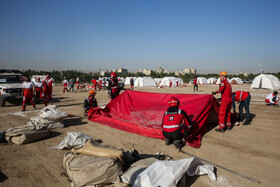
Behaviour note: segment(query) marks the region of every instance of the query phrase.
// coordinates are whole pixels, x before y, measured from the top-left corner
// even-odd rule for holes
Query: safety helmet
[[[220,71],[220,77],[222,75],[227,76],[228,75],[226,71],[222,71],[221,73]]]
[[[111,73],[111,78],[115,78],[116,77],[116,73],[114,72]]]
[[[179,100],[176,98],[172,96],[169,100],[168,103],[169,108],[171,106],[179,106]]]
[[[89,93],[89,95],[96,95],[96,92],[94,90],[90,90]]]

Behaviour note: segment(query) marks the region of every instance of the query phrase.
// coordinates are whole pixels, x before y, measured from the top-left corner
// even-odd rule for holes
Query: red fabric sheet
[[[219,109],[219,105],[216,99],[211,94],[168,94],[144,92],[125,90],[122,94],[106,105],[105,109],[95,108],[90,110],[88,116],[89,120],[121,130],[145,136],[156,138],[164,139],[161,128],[162,118],[168,107],[167,103],[171,96],[174,96],[178,98],[180,102],[180,108],[186,111],[187,114],[194,123],[191,129],[192,135],[187,141],[190,146],[197,148],[201,146],[201,139],[209,120],[217,122],[217,112]]]

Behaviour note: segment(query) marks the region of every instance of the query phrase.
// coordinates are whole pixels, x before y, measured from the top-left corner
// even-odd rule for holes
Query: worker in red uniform
[[[77,76],[76,81],[77,89],[79,89],[80,85],[80,78],[78,77]]]
[[[112,73],[111,74],[111,79],[108,83],[108,87],[107,87],[109,95],[110,95],[111,100],[112,100],[118,96],[120,92],[120,87],[118,85],[118,81],[117,76],[115,72],[114,72]]]
[[[102,78],[99,78],[99,90],[102,90]]]
[[[69,83],[68,82],[68,81],[65,76],[64,79],[62,83],[64,87],[63,89],[63,93],[65,93],[65,89],[68,93],[69,92],[68,88],[67,88]]]
[[[179,101],[176,97],[171,97],[168,102],[169,109],[168,107],[167,111],[164,114],[162,124],[161,124],[163,136],[166,138],[165,143],[166,145],[170,145],[172,143],[174,144],[176,148],[181,149],[185,144],[185,140],[190,134],[191,122],[187,114],[184,110],[179,109]]]
[[[279,104],[279,100],[278,93],[279,92],[275,91],[272,93],[268,94],[265,100],[265,101],[267,104],[268,105],[278,106]]]
[[[250,125],[250,112],[249,108],[251,97],[250,93],[249,92],[241,91],[237,91],[232,93],[232,105],[234,113],[236,113],[235,106],[235,101],[239,102],[239,113],[238,118],[237,120],[239,125],[239,122],[243,121],[243,108],[245,108],[246,114],[246,119],[243,125]]]
[[[224,71],[220,73],[220,78],[221,82],[219,90],[211,93],[214,95],[218,93],[221,93],[221,100],[219,114],[219,129],[214,129],[218,132],[225,132],[226,128],[227,130],[231,130],[231,122],[230,115],[232,103],[232,88],[227,78],[227,73],[228,72]],[[226,122],[226,126],[225,124]]]
[[[84,100],[84,115],[87,116],[88,114],[89,109],[91,108],[98,107],[97,101],[95,97],[96,93],[94,90],[90,90],[89,93],[89,94],[88,98]]]
[[[131,91],[132,90],[134,89],[134,81],[133,76],[130,80]]]
[[[49,99],[51,105],[52,103],[52,85],[54,81],[53,78],[52,79],[50,73],[48,73],[47,72],[46,77],[43,81],[42,84],[43,82],[44,88],[44,102],[46,107],[47,105],[47,99]]]
[[[172,85],[172,81],[169,81],[169,86],[171,89]]]
[[[25,111],[26,109],[26,104],[27,100],[31,100],[30,101],[34,109],[36,109],[34,99],[33,93],[35,92],[34,86],[35,86],[34,82],[30,81],[30,77],[29,76],[25,76],[27,77],[24,77],[24,81],[22,85],[22,89],[23,101],[22,111]]]
[[[195,93],[195,88],[197,92],[198,90],[198,84],[197,79],[196,77],[193,81],[194,89],[193,87]]]
[[[40,77],[37,77],[36,80],[35,84],[34,82],[35,86],[36,96],[36,100],[37,104],[42,102],[43,88],[43,84],[40,80]]]
[[[178,89],[178,84],[179,84],[178,80],[176,80],[176,86]]]
[[[95,78],[93,78],[92,82],[92,86],[96,92],[97,85],[97,82]]]

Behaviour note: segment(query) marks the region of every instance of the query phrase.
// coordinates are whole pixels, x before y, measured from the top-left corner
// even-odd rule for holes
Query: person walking
[[[78,77],[77,76],[76,81],[77,89],[79,89],[80,85],[80,78]]]
[[[115,99],[119,94],[120,93],[120,89],[118,85],[118,81],[117,76],[115,72],[114,72],[112,73],[111,74],[111,79],[109,81],[107,89],[108,89],[108,92],[110,96],[111,100]]]
[[[226,129],[227,130],[231,130],[231,122],[230,113],[232,105],[232,88],[227,78],[228,75],[226,71],[222,71],[220,74],[220,78],[221,82],[220,87],[217,91],[211,93],[214,95],[218,93],[221,93],[221,101],[219,113],[219,129],[214,129],[218,132],[220,132],[224,133]],[[225,124],[226,122],[226,126]]]
[[[43,83],[44,87],[44,102],[46,107],[47,105],[47,99],[49,99],[51,105],[52,103],[52,85],[54,81],[53,78],[52,78],[50,73],[47,73],[46,76],[46,78],[44,79],[42,83]]]
[[[62,83],[64,87],[63,89],[63,93],[65,93],[65,89],[68,93],[69,92],[68,88],[67,88],[69,83],[68,82],[68,81],[65,76],[64,79]]]
[[[23,81],[22,88],[23,102],[22,111],[25,111],[26,109],[26,104],[27,100],[31,100],[30,101],[34,109],[36,109],[34,99],[33,93],[35,92],[35,86],[34,82],[30,81],[30,77],[29,76],[25,76],[24,79],[24,83]]]
[[[69,83],[69,87],[70,85],[69,91],[71,91],[71,89],[73,93],[74,91],[74,82],[73,78],[70,78]]]
[[[195,90],[198,91],[198,82],[196,77],[193,81],[194,89],[193,87],[194,91],[195,93]]]
[[[36,80],[37,81],[33,84],[35,84],[35,88],[36,94],[35,93],[36,97],[36,100],[37,104],[42,102],[43,98],[43,89],[44,85],[43,84],[40,80],[40,77],[37,77]]]
[[[131,91],[132,90],[134,89],[134,81],[133,76],[130,80]]]

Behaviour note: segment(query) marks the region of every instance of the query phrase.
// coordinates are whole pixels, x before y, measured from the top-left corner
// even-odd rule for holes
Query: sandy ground
[[[61,173],[65,172],[62,165],[63,156],[66,151],[50,149],[60,143],[65,136],[67,131],[81,131],[96,139],[101,139],[104,144],[122,148],[125,150],[134,149],[141,153],[145,153],[149,154],[158,152],[162,152],[171,156],[175,159],[187,158],[190,157],[180,152],[173,146],[165,146],[163,140],[155,139],[120,131],[112,128],[88,121],[83,115],[83,101],[87,96],[87,90],[77,90],[73,93],[62,93],[62,86],[58,85],[54,87],[54,103],[60,109],[74,116],[64,121],[66,127],[62,129],[56,129],[49,138],[36,142],[24,145],[17,145],[10,143],[6,144],[4,143],[0,144],[1,148],[0,155],[0,186],[70,186],[70,183]],[[279,121],[280,107],[265,106],[263,102],[266,95],[272,91],[266,90],[249,90],[249,85],[233,85],[233,91],[239,90],[250,91],[252,96],[251,108],[251,113],[255,115],[250,126],[238,126],[225,133],[218,133],[213,129],[203,136],[201,148],[195,149],[187,146],[183,148],[184,151],[213,162],[217,164],[261,181],[261,184],[253,182],[219,168],[217,168],[218,181],[212,181],[206,176],[194,177],[189,179],[189,185],[194,186],[280,186],[279,170],[280,162],[279,138],[280,130]],[[0,108],[0,130],[6,130],[11,127],[24,126],[29,118],[39,113],[40,109],[44,108],[43,104],[37,105],[37,110],[33,110],[31,105],[27,106],[27,112],[21,113],[21,106],[8,104],[7,107]],[[192,86],[181,88],[165,88],[161,89],[155,88],[140,88],[136,90],[165,93],[193,93]],[[105,106],[109,101],[106,90],[99,91],[96,97],[100,106]],[[198,94],[203,94],[210,93],[219,87],[215,85],[200,86]]]

